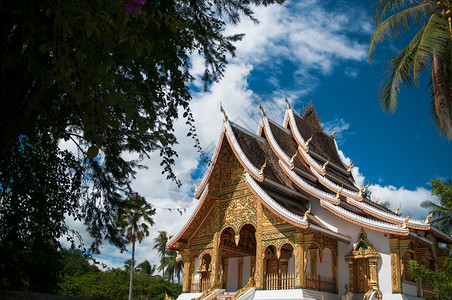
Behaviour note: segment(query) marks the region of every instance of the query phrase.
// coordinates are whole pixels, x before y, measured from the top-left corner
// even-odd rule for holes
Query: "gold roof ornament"
[[[410,218],[409,214],[406,219],[404,219],[402,226],[402,228],[406,228],[407,227],[407,223]]]
[[[229,121],[228,120],[228,118],[225,111],[222,106],[221,101],[220,103],[220,110],[223,114],[223,122]]]
[[[261,110],[262,114],[261,116],[263,117],[267,116],[266,115],[259,99],[259,109]]]
[[[368,196],[370,197],[372,193],[372,191],[369,191]]]
[[[375,202],[376,203],[378,203],[380,199],[379,196]]]
[[[347,169],[347,172],[351,172],[352,169],[354,165],[354,162],[351,162]]]
[[[197,185],[196,185],[194,180],[193,179],[193,184],[195,193],[196,193],[198,189]]]
[[[261,176],[262,175],[267,164],[267,160],[265,158],[265,160],[264,164],[263,164],[258,172]]]
[[[343,189],[343,184],[342,186],[337,192],[335,198],[338,199],[339,199],[340,195],[340,193],[341,193]]]
[[[398,207],[396,209],[394,213],[397,214],[398,214],[399,211],[401,207],[401,202]]]
[[[325,163],[322,168],[324,172],[326,169],[326,167],[329,163],[330,159],[328,157],[328,159]]]
[[[307,221],[307,216],[311,211],[311,205],[310,203],[308,210],[304,213],[303,220],[303,221]]]
[[[170,238],[168,234],[166,232],[167,243],[170,239]]]
[[[336,131],[334,130],[331,135],[331,136],[333,139],[336,133]]]
[[[305,142],[305,146],[309,146],[309,144],[312,140],[313,139],[313,135],[311,135],[311,137]]]
[[[364,190],[363,190],[365,193],[370,184],[370,181],[367,185],[363,186],[363,187]]]
[[[426,218],[424,222],[425,224],[429,224],[429,219],[433,217],[433,210]]]
[[[285,101],[287,105],[287,109],[291,109],[291,106],[287,98],[287,96],[285,93]]]
[[[289,162],[292,164],[294,163],[294,159],[295,159],[298,153],[298,151],[296,151],[294,155],[291,157]]]

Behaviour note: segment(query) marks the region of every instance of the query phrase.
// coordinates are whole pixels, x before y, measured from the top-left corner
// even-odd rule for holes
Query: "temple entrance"
[[[250,277],[254,276],[256,255],[256,248],[255,227],[249,224],[245,224],[240,230],[239,234],[235,234],[234,230],[230,227],[223,230],[220,237],[221,269],[221,284],[222,288],[229,292],[232,291],[236,291],[246,285]]]
[[[353,293],[358,294],[359,294],[367,292],[368,288],[368,281],[370,277],[369,266],[369,260],[366,258],[361,258],[353,260],[353,268],[354,268],[353,272],[354,276],[356,274],[353,279],[354,280],[353,285]]]
[[[284,244],[278,253],[277,248],[273,245],[268,246],[265,250],[264,265],[264,289],[268,290],[285,289],[291,289],[295,288],[295,269],[294,262],[293,249],[292,245],[288,244]]]
[[[366,293],[369,289],[373,289],[379,295],[381,295],[379,284],[377,268],[377,261],[381,258],[379,253],[374,248],[367,238],[367,235],[362,228],[359,234],[357,242],[355,244],[356,246],[345,256],[345,260],[349,263],[349,281],[351,290],[356,294]]]

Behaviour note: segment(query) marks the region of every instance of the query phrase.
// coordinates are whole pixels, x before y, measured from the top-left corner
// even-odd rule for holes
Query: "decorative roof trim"
[[[279,160],[279,164],[288,177],[294,182],[302,189],[306,192],[313,196],[322,200],[324,200],[333,204],[338,205],[340,204],[340,200],[336,198],[334,194],[330,194],[323,191],[311,185],[299,176],[292,170],[280,161]]]
[[[376,207],[370,205],[364,202],[357,201],[349,198],[345,200],[350,204],[357,207],[373,216],[386,221],[400,225],[404,223],[404,221],[406,219],[392,213],[387,212]],[[406,225],[410,228],[421,230],[428,230],[431,228],[431,224],[427,224],[420,220],[409,219]]]
[[[221,133],[217,141],[215,149],[213,154],[212,155],[212,160],[210,165],[208,169],[205,173],[198,189],[194,194],[194,198],[198,199],[204,190],[213,171],[213,169],[218,158],[219,153],[219,149],[220,151],[222,145],[225,132],[225,127],[223,123],[223,126],[221,130]]]
[[[270,126],[268,118],[265,116],[261,118],[261,120],[263,124],[263,128],[269,143],[274,152],[278,157],[281,160],[292,169],[294,168],[294,164],[290,162],[290,158],[281,148],[274,137],[273,133]]]
[[[234,134],[230,124],[229,121],[224,122],[226,130],[226,135],[233,151],[236,155],[238,159],[241,163],[243,167],[247,170],[247,172],[251,173],[253,177],[257,180],[261,182],[264,180],[264,176],[258,172],[261,171],[253,165],[249,160],[243,151],[238,142]]]
[[[347,244],[350,244],[351,240],[351,237],[338,233],[337,233],[321,227],[317,225],[310,223],[309,229],[324,233],[330,236],[334,237],[343,242]]]
[[[208,193],[208,183],[206,187],[205,187],[200,199],[197,205],[192,214],[185,224],[177,234],[175,235],[167,242],[166,247],[168,249],[170,249],[185,232],[186,230],[190,225],[205,201],[207,197],[206,197]]]
[[[351,198],[358,201],[362,201],[362,196],[359,196],[359,194],[350,190],[349,189],[343,188],[326,177],[318,173],[316,169],[311,166],[310,170],[318,179],[321,184],[333,191],[337,193],[339,190],[339,194],[340,194],[346,197],[350,197]]]
[[[285,116],[285,122],[290,123],[290,127],[293,135],[295,139],[299,146],[303,151],[300,151],[303,157],[308,164],[316,169],[320,174],[325,175],[326,172],[323,170],[321,165],[309,154],[310,150],[309,146],[306,146],[305,141],[301,135],[296,124],[295,120],[294,111],[291,109],[287,109]],[[346,170],[334,163],[330,162],[332,167],[333,166],[339,171],[348,176],[350,175]],[[322,156],[312,151],[312,155],[326,161]],[[335,143],[337,149],[338,151],[337,145]],[[284,124],[287,126],[287,123]]]
[[[409,229],[389,223],[378,221],[372,220],[349,211],[339,206],[332,205],[331,203],[321,200],[320,199],[320,203],[322,207],[336,215],[352,223],[374,230],[391,234],[406,236],[410,233]]]
[[[303,221],[302,217],[295,214],[289,211],[281,206],[260,187],[250,174],[246,171],[245,178],[247,183],[249,187],[255,196],[258,197],[265,206],[276,215],[287,222],[295,226],[300,228],[307,229],[310,225],[308,221]]]

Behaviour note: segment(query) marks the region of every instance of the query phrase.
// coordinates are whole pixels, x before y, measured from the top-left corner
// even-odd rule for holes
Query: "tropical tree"
[[[130,300],[132,299],[132,291],[133,279],[135,248],[136,241],[141,242],[145,236],[149,236],[149,226],[154,224],[152,217],[155,213],[155,209],[142,197],[136,195],[130,197],[120,212],[119,219],[120,234],[124,236],[128,241],[132,243],[132,255],[130,269],[129,299]]]
[[[369,62],[371,60],[375,44],[389,38],[396,38],[403,32],[410,30],[412,25],[418,25],[420,29],[409,43],[401,52],[388,62],[385,78],[380,88],[380,102],[384,110],[390,113],[394,112],[398,103],[398,94],[401,83],[409,87],[418,85],[420,76],[423,71],[431,70],[430,84],[431,88],[431,115],[433,120],[447,140],[452,140],[452,70],[451,61],[452,43],[451,39],[452,35],[451,4],[450,0],[421,0],[417,1],[401,0],[381,0],[375,5],[376,9],[374,20],[378,23],[371,39],[369,54]],[[392,14],[387,19],[383,20],[387,14]]]
[[[432,180],[431,187],[431,194],[439,197],[439,204],[433,202],[429,200],[422,202],[421,207],[426,208],[433,212],[433,219],[431,223],[443,231],[452,234],[452,182],[450,179],[443,181],[436,179]]]
[[[167,249],[166,245],[168,241],[171,237],[167,233],[166,231],[159,231],[159,235],[154,239],[154,244],[153,248],[156,249],[160,257],[160,265],[157,270],[162,272],[164,278],[166,278],[174,283],[174,279],[176,276],[179,282],[180,279],[180,274],[182,271],[182,264],[179,262],[177,262],[177,252]]]
[[[157,267],[155,264],[153,265],[152,266],[148,260],[146,260],[136,266],[137,271],[143,274],[152,275],[154,275],[155,271],[156,271]]]

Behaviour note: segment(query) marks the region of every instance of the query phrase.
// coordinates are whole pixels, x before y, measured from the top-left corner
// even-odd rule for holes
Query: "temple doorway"
[[[368,288],[369,271],[369,262],[367,258],[359,258],[353,260],[353,268],[354,268],[353,272],[354,276],[356,274],[353,279],[354,280],[353,287],[353,293],[355,294],[359,294],[367,292]]]
[[[246,285],[250,277],[254,276],[256,255],[256,240],[255,233],[256,231],[253,225],[249,224],[244,224],[237,235],[231,227],[225,228],[222,232],[220,238],[221,268],[221,287],[227,291],[236,291]]]

